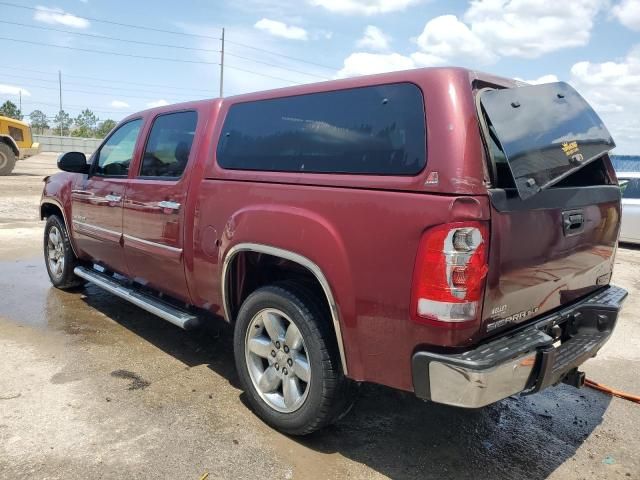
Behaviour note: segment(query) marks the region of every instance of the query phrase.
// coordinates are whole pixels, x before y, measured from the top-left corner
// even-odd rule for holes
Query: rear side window
[[[181,176],[188,162],[197,124],[197,114],[194,110],[161,115],[155,119],[145,149],[140,173],[140,177],[156,177],[169,179]]]
[[[426,139],[423,97],[418,87],[409,82],[303,95],[236,104],[231,107],[225,121],[217,151],[218,164],[227,169],[293,172],[392,175],[416,175],[426,165]]]

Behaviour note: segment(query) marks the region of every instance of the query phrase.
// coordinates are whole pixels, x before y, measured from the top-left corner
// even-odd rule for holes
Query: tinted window
[[[480,94],[481,102],[491,128],[499,144],[513,175],[519,194],[524,199],[555,183],[613,148],[615,144],[600,118],[584,99],[569,84],[558,82],[547,84],[485,91]]]
[[[17,142],[21,142],[25,139],[23,137],[23,133],[22,129],[9,126],[8,129],[9,135]]]
[[[343,90],[237,104],[231,107],[224,124],[217,152],[218,163],[225,169],[284,171],[290,172],[414,175],[424,167],[426,160],[425,120],[422,95],[417,86],[406,83]]]
[[[154,121],[144,153],[140,176],[145,177],[162,177],[175,178],[181,176],[187,164],[196,129],[197,119],[197,112],[190,111],[169,114],[160,116]]]
[[[626,179],[620,178],[619,181],[621,188],[623,198],[640,199],[640,178],[636,178]]]
[[[96,163],[94,169],[94,174],[105,176],[125,176],[127,175],[142,122],[141,118],[129,122],[117,128],[100,149],[97,155]]]

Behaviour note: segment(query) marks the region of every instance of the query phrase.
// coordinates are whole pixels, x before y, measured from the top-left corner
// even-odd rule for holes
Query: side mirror
[[[81,152],[68,152],[63,154],[59,157],[57,161],[57,165],[59,169],[67,172],[78,173],[89,173],[89,167],[85,154]]]

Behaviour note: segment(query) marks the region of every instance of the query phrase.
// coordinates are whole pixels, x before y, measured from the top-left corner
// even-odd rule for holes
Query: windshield
[[[584,99],[570,86],[563,82],[484,91],[479,96],[492,135],[499,143],[500,157],[494,160],[506,161],[513,175],[520,197],[526,199],[543,189],[556,183],[578,169],[615,147],[614,141],[598,116]]]

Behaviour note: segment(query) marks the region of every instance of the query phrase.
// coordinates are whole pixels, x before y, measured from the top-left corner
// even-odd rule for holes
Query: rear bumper
[[[561,381],[585,361],[595,355],[608,339],[614,328],[621,306],[627,295],[626,290],[612,285],[549,315],[544,316],[526,327],[510,332],[466,352],[454,354],[443,354],[421,351],[414,354],[412,360],[413,389],[418,397],[439,403],[468,408],[479,408],[521,392],[534,393]]]

